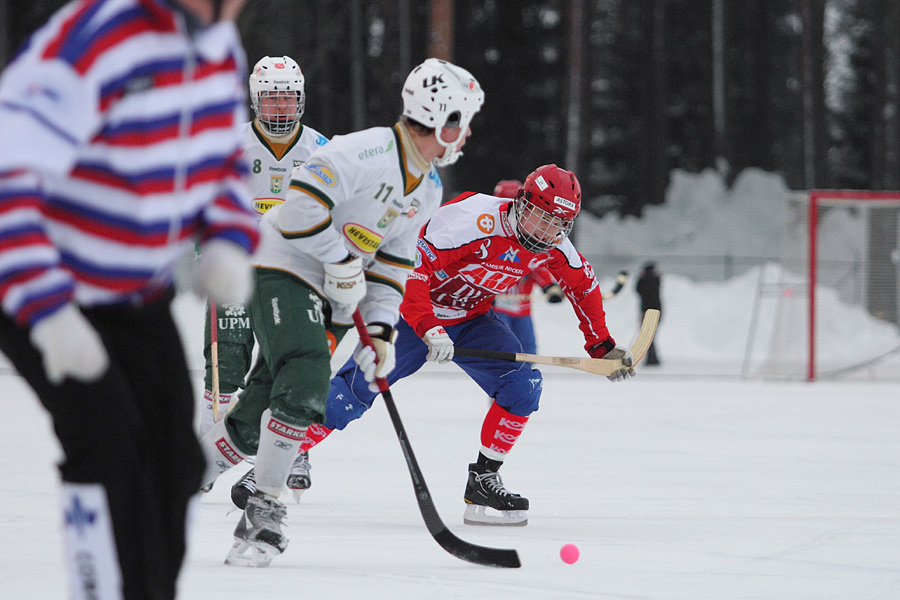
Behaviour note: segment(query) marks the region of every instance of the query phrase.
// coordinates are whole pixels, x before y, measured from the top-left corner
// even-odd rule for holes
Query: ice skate
[[[293,462],[290,473],[287,478],[286,483],[287,487],[291,490],[294,500],[299,503],[301,497],[305,491],[311,487],[311,481],[310,472],[311,466],[308,460],[308,452],[301,452]]]
[[[246,507],[248,498],[256,492],[256,486],[254,474],[254,469],[251,469],[235,482],[231,489],[231,498],[234,505],[243,511]]]
[[[498,473],[492,470],[486,465],[471,463],[469,467],[468,480],[464,497],[467,506],[464,515],[464,523],[471,525],[527,526],[527,513],[529,506],[529,501],[518,494],[512,493],[505,489]]]
[[[282,553],[287,548],[288,540],[281,531],[281,526],[286,514],[286,507],[279,500],[258,491],[248,498],[244,512],[234,532],[234,543],[225,561],[229,565],[256,567],[267,567],[274,557]]]

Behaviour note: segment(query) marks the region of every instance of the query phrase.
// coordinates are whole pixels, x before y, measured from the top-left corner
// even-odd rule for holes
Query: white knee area
[[[256,456],[255,473],[256,486],[258,490],[276,498],[280,496],[292,464],[299,452],[300,446],[305,438],[306,428],[289,424],[272,417],[271,410],[267,409],[263,414],[261,420],[259,448]]]
[[[64,519],[66,559],[70,588],[69,597],[75,600],[86,600],[95,598],[122,599],[122,578],[114,539],[112,523],[105,488],[99,483],[90,484],[63,482],[61,501]]]
[[[215,424],[214,418],[212,392],[209,390],[204,390],[204,394],[202,406],[200,412],[200,422],[198,432],[198,436],[202,438]],[[230,393],[219,393],[219,414],[221,420],[228,413],[231,407],[231,403],[237,401],[237,392]]]
[[[203,477],[203,487],[213,482],[224,472],[243,461],[246,457],[237,448],[227,431],[224,419],[213,425],[201,439],[200,444],[203,450],[206,461],[206,470]]]

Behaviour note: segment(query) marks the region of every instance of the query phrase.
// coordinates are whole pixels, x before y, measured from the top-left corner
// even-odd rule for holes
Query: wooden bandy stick
[[[220,418],[219,391],[220,387],[219,380],[217,335],[218,326],[217,319],[217,309],[215,304],[210,301],[210,329],[211,351],[211,377],[212,381],[211,385],[213,417],[214,422],[218,422]]]
[[[625,367],[620,359],[603,359],[568,357],[550,357],[531,354],[462,348],[456,347],[454,351],[454,356],[462,356],[493,359],[507,361],[560,366],[579,370],[598,375],[608,376]],[[631,349],[633,360],[632,366],[636,366],[644,357],[652,342],[659,322],[660,312],[655,309],[648,309],[644,315],[641,327],[637,338]]]

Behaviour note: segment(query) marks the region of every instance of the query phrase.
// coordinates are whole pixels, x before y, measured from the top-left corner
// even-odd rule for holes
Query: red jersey
[[[567,238],[559,247],[540,254],[529,252],[518,241],[508,216],[511,200],[477,193],[466,193],[440,208],[425,226],[419,239],[415,270],[407,280],[406,291],[401,307],[401,315],[420,336],[434,326],[456,324],[487,313],[496,295],[507,292],[528,274],[542,267],[546,268],[566,294],[577,315],[585,341],[585,350],[604,342],[615,344],[606,326],[602,295],[591,267]]]
[[[515,285],[507,291],[496,296],[493,305],[495,312],[515,317],[529,317],[531,313],[531,295],[535,283],[541,289],[555,282],[546,268],[542,267],[526,275]]]

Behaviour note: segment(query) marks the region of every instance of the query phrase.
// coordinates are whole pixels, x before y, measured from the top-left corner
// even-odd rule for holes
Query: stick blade
[[[660,318],[660,311],[655,309],[648,309],[645,313],[643,318],[641,327],[637,338],[631,349],[633,357],[633,366],[636,366],[645,356],[654,338],[655,334]]]
[[[445,528],[434,535],[435,540],[450,554],[462,560],[483,566],[507,568],[521,568],[521,562],[516,550],[485,547],[467,542],[457,537],[449,529]]]

